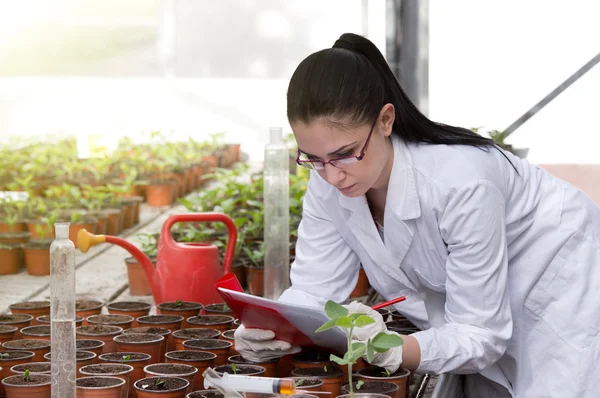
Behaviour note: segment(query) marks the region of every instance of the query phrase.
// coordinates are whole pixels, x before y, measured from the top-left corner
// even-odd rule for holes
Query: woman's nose
[[[338,168],[329,164],[325,164],[325,169],[324,167],[325,178],[328,183],[334,186],[338,186],[340,181],[343,180],[344,176],[344,172]]]

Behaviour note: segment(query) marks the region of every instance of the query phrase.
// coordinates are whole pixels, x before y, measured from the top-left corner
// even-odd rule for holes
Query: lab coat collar
[[[421,214],[420,205],[417,192],[411,154],[406,144],[399,137],[391,136],[394,152],[394,161],[391,172],[386,201],[386,208],[391,209],[394,214],[401,220],[407,220],[419,218]],[[359,211],[365,212],[365,205],[368,209],[366,196],[354,197],[347,197],[338,192],[340,205],[351,213]]]

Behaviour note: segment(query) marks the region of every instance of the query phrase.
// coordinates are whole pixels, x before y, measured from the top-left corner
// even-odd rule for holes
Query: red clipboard
[[[244,293],[238,280],[234,273],[230,273],[217,280],[215,288],[232,311],[246,328],[260,328],[274,331],[276,339],[286,341],[294,345],[304,347],[319,347],[328,349],[335,352],[342,353],[346,351],[346,336],[340,328],[333,328],[320,333],[313,333],[316,329],[329,320],[322,309],[314,307],[302,306],[268,299]]]

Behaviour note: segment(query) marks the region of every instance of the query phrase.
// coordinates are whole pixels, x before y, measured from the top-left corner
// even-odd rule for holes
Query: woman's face
[[[391,133],[394,119],[394,105],[388,104],[383,107],[377,120],[374,125],[369,124],[353,127],[344,127],[343,121],[318,119],[307,124],[294,122],[291,126],[300,150],[311,160],[319,160],[326,161],[351,155],[360,156],[373,126],[372,133],[362,159],[356,163],[334,166],[326,163],[324,170],[317,170],[321,177],[336,188],[344,195],[350,197],[355,197],[363,195],[370,189],[381,189],[387,187],[393,161],[393,150],[389,137]]]

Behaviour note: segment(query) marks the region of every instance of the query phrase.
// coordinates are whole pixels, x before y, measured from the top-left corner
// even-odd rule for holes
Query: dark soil
[[[217,366],[213,369],[219,373],[225,373],[241,375],[254,374],[258,373],[264,369],[256,366],[246,365],[236,365],[236,371],[234,372],[232,368],[231,364],[227,365],[223,365]]]
[[[118,324],[131,323],[133,319],[130,315],[113,314],[108,315],[95,315],[88,318],[88,322],[91,324]]]
[[[173,332],[173,336],[178,338],[195,339],[213,339],[218,337],[220,333],[216,330],[212,329],[192,328],[187,329],[183,329]]]
[[[303,350],[300,354],[294,356],[292,361],[305,362],[323,362],[324,364],[330,362],[329,357],[330,359],[330,353],[326,352],[308,348]]]
[[[158,364],[152,365],[147,368],[150,372],[162,375],[184,375],[189,374],[193,372],[193,367],[186,365],[170,363],[171,364]]]
[[[125,311],[132,311],[145,310],[150,308],[151,306],[150,304],[142,302],[130,302],[124,301],[122,302],[115,302],[107,305],[107,308],[110,309]]]
[[[229,316],[219,315],[201,315],[189,318],[188,321],[189,324],[210,325],[222,324],[227,323],[233,323],[233,318]]]
[[[32,316],[25,314],[11,314],[7,315],[0,315],[0,323],[5,324],[19,323],[27,321],[33,318],[32,317]]]
[[[76,381],[76,387],[90,387],[94,388],[103,387],[110,387],[115,386],[121,383],[122,381],[121,379],[101,378],[90,377],[88,378],[78,378]]]
[[[25,335],[32,335],[47,336],[51,334],[51,327],[46,325],[42,325],[38,326],[35,326],[27,327],[24,334],[22,329],[22,333]]]
[[[178,315],[149,315],[151,316],[146,316],[138,318],[138,323],[143,324],[162,324],[175,323],[183,321],[183,317]]]
[[[235,319],[233,323],[233,324],[237,326],[241,326],[241,321],[239,319]]]
[[[397,391],[397,387],[394,383],[373,381],[373,382],[368,381],[363,383],[358,389],[356,381],[354,384],[354,393],[381,393],[385,394]],[[341,393],[349,393],[349,385],[345,383],[342,387]]]
[[[10,385],[22,386],[31,385],[36,385],[49,384],[51,381],[51,376],[42,374],[31,374],[29,377],[29,381],[26,381],[23,375],[18,375],[10,376],[4,379],[3,382]]]
[[[307,379],[300,378],[296,378],[295,381],[295,386],[298,387],[308,387],[318,385],[320,385],[322,381],[320,379],[314,378],[305,378]]]
[[[11,349],[37,349],[49,347],[52,342],[44,340],[28,339],[21,339],[19,340],[14,340],[5,343],[5,347]]]
[[[76,311],[81,311],[93,309],[103,306],[103,303],[98,301],[78,300],[76,300],[75,307]]]
[[[184,346],[193,348],[202,349],[222,349],[226,348],[231,347],[232,343],[224,340],[212,339],[195,339],[184,342]]]
[[[236,337],[234,336],[235,330],[229,330],[222,333],[222,334],[224,338],[233,340]]]
[[[382,378],[395,377],[403,375],[405,373],[404,369],[401,368],[397,371],[389,376],[386,375],[386,372],[384,368],[378,367],[368,367],[360,370],[360,374],[369,377],[378,377]]]
[[[104,342],[100,340],[76,340],[76,348],[77,350],[81,350],[92,349],[100,347],[104,345]]]
[[[94,353],[90,352],[82,351],[76,351],[76,361],[85,360],[87,360],[94,357]],[[45,358],[48,360],[51,360],[51,353],[47,353],[44,357]]]
[[[224,398],[223,394],[215,390],[211,391],[205,390],[203,391],[196,391],[191,393],[187,395],[187,398]]]
[[[234,355],[236,356],[232,356],[227,360],[231,363],[242,364],[258,364],[260,363],[255,363],[248,361],[247,361],[240,355]],[[275,363],[279,361],[278,357],[275,359],[271,359],[273,360],[262,362],[265,363]]]
[[[20,372],[24,372],[27,370],[32,373],[39,373],[50,372],[51,370],[51,363],[49,362],[42,362],[38,363],[29,363],[21,364],[14,366],[13,370]]]
[[[314,368],[297,368],[292,371],[292,375],[295,377],[312,377],[329,378],[343,376],[344,372],[339,368],[329,364],[326,371],[324,367]]]
[[[9,308],[14,309],[32,309],[49,308],[50,306],[50,302],[48,301],[28,301],[30,302],[25,302],[17,303],[10,305]]]
[[[40,323],[50,324],[51,322],[51,320],[50,315],[44,315],[37,318]],[[76,316],[75,318],[75,322],[77,323],[81,323],[83,321],[83,317],[79,316]]]
[[[153,377],[140,380],[135,383],[135,386],[141,389],[151,391],[167,391],[181,389],[186,385],[187,381],[183,379],[178,378],[166,377]],[[164,382],[162,385],[158,386],[155,384],[158,379]]]
[[[180,302],[167,302],[161,303],[158,307],[160,308],[158,309],[179,310],[183,311],[185,310],[189,310],[196,309],[200,310],[202,308],[202,304],[194,302],[187,302],[184,301]]]
[[[167,356],[172,359],[200,361],[206,360],[214,357],[214,354],[205,352],[197,351],[174,351],[166,354]]]
[[[102,358],[112,362],[119,362],[126,363],[131,362],[148,360],[151,356],[149,354],[139,353],[134,353],[120,352],[118,353],[111,353],[101,354]],[[126,355],[130,357],[129,359],[125,359]]]
[[[400,329],[409,328],[416,328],[416,327],[413,323],[408,320],[393,320],[385,323],[388,328],[402,328]]]
[[[115,341],[122,343],[147,343],[159,341],[157,340],[163,336],[152,334],[140,334],[134,333],[132,334],[125,334],[116,336]]]
[[[124,372],[128,370],[128,367],[124,365],[112,364],[100,364],[98,365],[89,365],[84,368],[86,373],[101,374],[116,374]]]
[[[0,334],[9,333],[11,333],[17,331],[18,329],[17,327],[8,325],[4,325],[0,324]]]
[[[217,312],[228,313],[232,313],[232,311],[229,307],[224,304],[211,304],[204,306],[205,310]]]
[[[166,328],[150,327],[136,327],[138,328],[133,328],[125,330],[123,334],[146,334],[163,335],[167,335],[172,332],[170,330]]]
[[[113,334],[119,331],[119,327],[108,325],[88,325],[84,326],[76,328],[76,333],[90,335],[100,335]]]
[[[33,356],[31,352],[17,351],[7,351],[5,352],[0,352],[0,361],[5,360],[10,360],[21,359]]]

